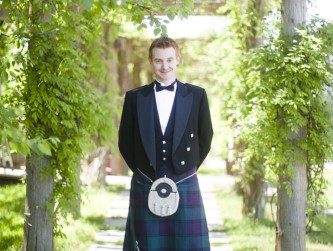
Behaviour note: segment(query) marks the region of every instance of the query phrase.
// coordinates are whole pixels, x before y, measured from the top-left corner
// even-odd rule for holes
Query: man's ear
[[[181,64],[181,58],[179,57],[176,58],[177,62],[177,66]]]

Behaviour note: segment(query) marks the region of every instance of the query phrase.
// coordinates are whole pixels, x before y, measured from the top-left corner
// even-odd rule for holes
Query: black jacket
[[[199,167],[206,157],[210,150],[213,133],[211,119],[206,92],[203,88],[189,84],[184,84],[178,81],[175,98],[176,105],[175,124],[173,137],[172,156],[172,161],[174,170],[178,175],[194,167]],[[138,168],[153,178],[156,168],[156,154],[154,114],[154,101],[155,97],[154,90],[154,83],[131,90],[126,93],[121,120],[119,131],[119,150],[129,167],[133,172]]]

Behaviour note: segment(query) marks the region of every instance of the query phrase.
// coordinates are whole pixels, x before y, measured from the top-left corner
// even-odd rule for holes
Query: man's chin
[[[167,84],[172,81],[177,77],[174,76],[159,76],[157,80],[160,82],[163,82],[161,83]]]

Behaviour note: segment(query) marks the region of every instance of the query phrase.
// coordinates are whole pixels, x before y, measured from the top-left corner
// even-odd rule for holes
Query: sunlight
[[[188,38],[186,39],[203,38],[208,37],[213,34],[216,35],[222,35],[225,31],[225,29],[228,23],[228,18],[224,16],[188,16],[190,17],[181,19],[177,17],[167,25],[168,35],[173,38],[177,39]],[[155,37],[153,30],[149,25],[148,28],[148,32],[147,37]]]
[[[333,1],[331,0],[316,0],[315,2],[314,0],[310,7],[310,15],[317,15],[320,17],[329,21],[333,21],[332,11],[333,7]]]

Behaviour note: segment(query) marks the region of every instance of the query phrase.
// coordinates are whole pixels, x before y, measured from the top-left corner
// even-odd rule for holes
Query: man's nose
[[[167,68],[167,63],[166,62],[162,62],[162,67],[163,69]]]

